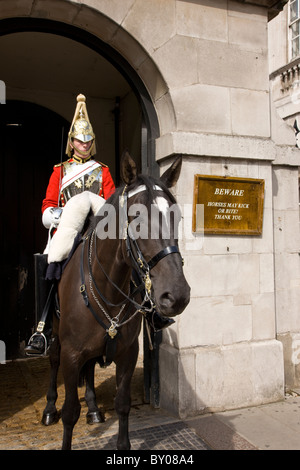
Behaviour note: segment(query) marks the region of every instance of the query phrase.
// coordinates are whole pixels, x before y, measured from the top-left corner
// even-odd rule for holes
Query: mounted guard
[[[56,290],[56,283],[46,280],[45,275],[49,263],[61,261],[67,257],[76,236],[82,229],[90,208],[95,215],[104,202],[115,192],[115,186],[109,170],[108,166],[98,161],[93,158],[96,153],[95,135],[88,115],[85,96],[81,94],[77,96],[77,103],[66,146],[66,153],[69,157],[67,161],[62,162],[54,166],[42,205],[42,223],[49,231],[48,242],[43,254],[35,254],[35,280],[36,316],[39,320],[36,331],[31,337],[25,349],[26,354],[30,356],[43,355],[47,353],[49,339],[52,331],[51,315],[47,315],[53,307]],[[146,317],[152,327],[156,331],[166,327],[173,323],[172,319],[160,316],[157,311],[152,309],[151,318]],[[72,203],[72,197],[84,193],[80,207]],[[50,251],[50,246],[54,245],[58,249]],[[72,206],[76,208],[70,216]]]
[[[59,226],[64,208],[67,203],[73,196],[87,191],[99,196],[102,203],[112,195],[115,189],[114,183],[107,165],[97,161],[93,158],[96,153],[95,135],[88,115],[85,96],[81,94],[77,96],[77,104],[69,133],[65,153],[69,156],[68,160],[55,165],[53,169],[42,205],[42,223],[49,231],[48,242],[43,254],[34,254],[35,262],[36,315],[39,320],[37,329],[30,339],[25,351],[27,355],[39,355],[47,353],[48,341],[51,331],[51,322],[47,321],[48,313],[52,306],[55,292],[55,285],[44,278],[48,264],[48,255],[53,236]]]

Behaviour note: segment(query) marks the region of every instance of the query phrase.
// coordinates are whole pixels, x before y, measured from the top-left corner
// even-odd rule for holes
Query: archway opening
[[[16,357],[19,352],[20,343],[27,339],[35,322],[34,276],[33,253],[43,252],[47,239],[47,233],[41,222],[41,204],[53,165],[53,154],[60,154],[62,142],[61,143],[62,130],[70,124],[59,115],[41,106],[23,101],[8,101],[6,106],[0,106],[0,119],[1,141],[0,152],[1,176],[2,206],[2,219],[0,239],[1,253],[1,292],[2,306],[0,318],[1,339],[6,345],[6,354],[8,359]],[[49,140],[49,132],[52,136]]]
[[[123,148],[129,148],[142,172],[158,175],[158,168],[154,156],[154,141],[158,134],[158,121],[150,98],[141,80],[125,59],[104,42],[87,32],[63,23],[41,19],[25,18],[0,20],[0,51],[2,59],[3,80],[6,84],[7,100],[6,105],[1,107],[1,135],[5,137],[1,150],[2,177],[5,183],[2,187],[3,195],[10,200],[1,235],[1,248],[8,255],[3,259],[2,284],[6,290],[7,303],[3,309],[2,322],[7,348],[7,358],[16,357],[20,343],[27,341],[32,331],[34,307],[33,253],[43,251],[47,236],[40,219],[40,208],[52,167],[61,160],[65,144],[61,142],[66,136],[75,107],[75,98],[78,93],[84,93],[87,97],[89,115],[97,136],[98,159],[109,165],[116,183],[118,184],[118,161]]]

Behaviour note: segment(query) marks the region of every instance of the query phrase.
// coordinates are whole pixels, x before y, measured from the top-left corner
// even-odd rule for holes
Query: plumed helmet
[[[83,142],[88,142],[92,140],[94,141],[92,147],[87,153],[89,155],[93,155],[96,153],[95,142],[95,135],[91,124],[88,116],[86,104],[86,97],[80,93],[77,97],[77,103],[73,119],[68,136],[68,140],[66,150],[66,152],[69,157],[71,156],[72,148],[70,144],[72,144],[72,139],[76,138],[77,139]]]

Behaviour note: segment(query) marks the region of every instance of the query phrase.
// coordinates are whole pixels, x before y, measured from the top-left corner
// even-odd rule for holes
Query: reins
[[[115,337],[117,333],[116,329],[119,328],[129,321],[144,308],[144,310],[150,310],[143,307],[143,303],[149,299],[144,299],[141,305],[135,302],[133,298],[123,292],[109,277],[105,272],[97,257],[98,264],[109,282],[123,295],[126,300],[121,302],[118,304],[114,304],[107,299],[101,292],[98,287],[92,273],[91,260],[91,253],[93,242],[93,237],[96,238],[96,234],[94,230],[90,235],[84,238],[82,246],[80,267],[81,279],[80,293],[82,294],[85,304],[91,311],[98,323],[104,328],[111,338]],[[100,309],[104,314],[106,318],[110,323],[110,327],[105,324],[95,311],[90,303],[87,293],[85,281],[84,266],[84,259],[85,245],[89,239],[88,254],[88,269],[89,285],[92,296]],[[96,296],[93,289],[93,283],[98,294],[104,303],[111,307],[117,307],[121,306],[120,310],[117,316],[111,318],[99,301]],[[128,301],[135,306],[137,310],[132,314],[130,318],[125,320],[129,313],[129,310],[120,323],[120,316],[126,305],[127,301]],[[137,290],[132,294],[136,295]]]
[[[102,272],[111,285],[128,301],[132,303],[136,308],[140,308],[141,305],[134,301],[133,297],[139,292],[137,290],[133,292],[131,297],[123,292],[113,280],[109,277],[104,269],[102,264],[99,259],[97,252],[96,245],[96,233],[97,232],[93,231],[90,237],[89,251],[88,258],[89,276],[94,284],[98,294],[106,305],[113,307],[117,307],[123,304],[124,300],[117,304],[114,304],[104,297],[104,296],[99,290],[94,278],[92,271],[92,267],[91,263],[92,259],[92,249],[94,243],[94,256],[96,261]],[[95,239],[95,244],[94,242]]]

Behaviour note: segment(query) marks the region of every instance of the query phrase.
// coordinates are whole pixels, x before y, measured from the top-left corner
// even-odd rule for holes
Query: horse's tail
[[[85,385],[86,381],[86,376],[91,367],[93,367],[94,368],[97,362],[99,364],[101,368],[105,367],[105,363],[102,356],[100,356],[86,362],[83,366],[80,372],[79,376],[78,385],[79,387],[83,387]]]
[[[79,375],[78,385],[79,387],[83,387],[86,381],[87,367],[87,362],[82,368]]]

